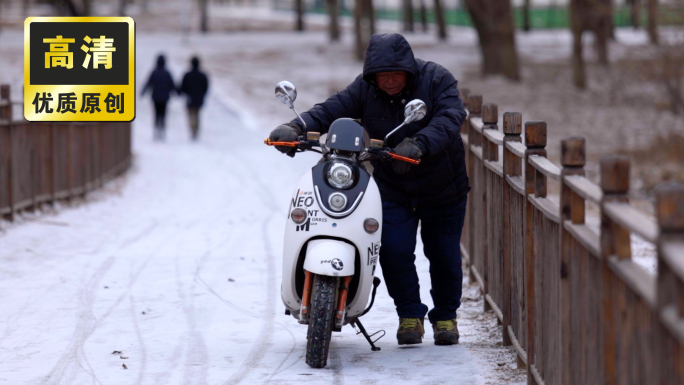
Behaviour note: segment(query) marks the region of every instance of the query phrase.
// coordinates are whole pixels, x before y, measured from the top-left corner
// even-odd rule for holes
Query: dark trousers
[[[450,205],[431,208],[417,209],[391,202],[383,202],[382,242],[380,252],[380,262],[389,294],[394,300],[398,315],[402,318],[425,318],[426,312],[431,323],[456,318],[456,310],[460,307],[461,301],[463,272],[461,264],[460,241],[464,221],[467,197],[461,201]],[[435,308],[428,312],[428,307],[420,301],[419,282],[415,264],[415,252],[418,225],[421,221],[421,236],[424,246],[424,253],[430,262],[431,294]]]
[[[193,139],[197,139],[198,137],[199,123],[199,111],[200,107],[194,106],[189,106],[188,109],[188,114],[189,122],[191,130],[191,134]]]
[[[167,102],[165,101],[163,102],[154,102],[155,114],[155,119],[154,123],[155,127],[155,138],[163,139],[165,135],[165,119]]]

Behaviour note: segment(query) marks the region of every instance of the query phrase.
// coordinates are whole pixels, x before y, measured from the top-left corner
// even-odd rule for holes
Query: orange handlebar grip
[[[393,153],[389,153],[392,158],[395,159],[407,162],[413,164],[417,165],[421,163],[421,161],[419,158],[418,160],[410,158],[397,155]]]
[[[277,146],[294,147],[298,146],[300,142],[274,142],[267,138],[264,141],[265,144],[271,146]]]

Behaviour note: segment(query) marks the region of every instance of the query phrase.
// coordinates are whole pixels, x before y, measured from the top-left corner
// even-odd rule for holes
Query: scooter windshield
[[[334,121],[329,128],[326,143],[326,148],[331,149],[354,152],[362,152],[367,146],[366,140],[367,136],[362,126],[354,120],[349,118],[341,118]]]

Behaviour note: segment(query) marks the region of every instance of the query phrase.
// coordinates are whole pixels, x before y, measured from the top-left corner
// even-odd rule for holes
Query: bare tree
[[[659,43],[658,33],[657,29],[658,25],[658,4],[657,0],[648,0],[648,21],[647,26],[649,38],[651,43],[655,45]]]
[[[338,4],[337,0],[326,0],[326,5],[328,10],[329,18],[329,35],[331,41],[336,42],[340,40],[340,29],[339,25]]]
[[[304,5],[303,0],[295,0],[295,5],[296,19],[295,30],[300,31],[304,31],[305,29],[304,20]]]
[[[445,16],[444,9],[442,6],[441,0],[434,0],[434,10],[437,27],[437,31],[439,40],[444,41],[447,39],[447,34]]]
[[[628,0],[628,2],[631,7],[631,20],[632,26],[636,29],[640,28],[641,20],[641,0]]]
[[[403,31],[408,32],[413,32],[414,30],[413,11],[413,7],[412,0],[402,0],[403,8]]]
[[[420,0],[420,19],[422,26],[423,33],[428,31],[427,15],[427,12],[425,0]]]
[[[355,0],[355,6],[354,13],[355,23],[354,27],[355,31],[356,49],[356,56],[357,60],[363,61],[365,57],[365,52],[371,37],[375,31],[375,23],[374,18],[375,18],[372,0]]]
[[[510,0],[465,0],[472,22],[478,34],[482,56],[482,75],[490,75],[501,74],[510,79],[515,80],[520,80],[515,39],[515,33]]]
[[[89,0],[84,1],[84,12],[79,12],[78,8],[75,5],[72,0],[53,0],[50,2],[56,10],[56,14],[63,16],[84,16],[87,14],[84,14],[86,6],[86,2],[88,5],[88,13],[89,11]]]
[[[528,33],[531,29],[530,20],[531,0],[524,0],[522,12],[523,14],[523,30]]]
[[[571,0],[570,5],[570,15],[571,27],[573,38],[573,52],[572,56],[573,80],[576,87],[582,89],[586,88],[586,79],[585,64],[583,54],[582,35],[586,28],[585,17],[587,13],[587,3],[583,0]]]
[[[605,66],[609,65],[608,41],[613,35],[612,6],[612,0],[595,0],[590,3],[593,9],[591,15],[593,15],[591,26],[595,36],[595,46],[599,64]]]
[[[119,16],[125,16],[126,12],[127,0],[119,0],[119,7],[118,12]]]
[[[204,33],[208,32],[209,28],[208,23],[208,0],[199,0],[200,16],[200,29],[202,33]]]
[[[91,16],[92,14],[92,7],[91,0],[83,0],[82,5],[83,3],[83,10],[82,15],[85,16]]]

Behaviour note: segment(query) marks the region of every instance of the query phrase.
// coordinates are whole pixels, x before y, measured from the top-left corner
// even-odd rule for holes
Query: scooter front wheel
[[[306,363],[312,367],[317,368],[321,368],[326,367],[336,307],[337,289],[339,285],[339,278],[329,276],[315,275],[313,280],[311,298],[311,312],[308,326],[306,356]]]

